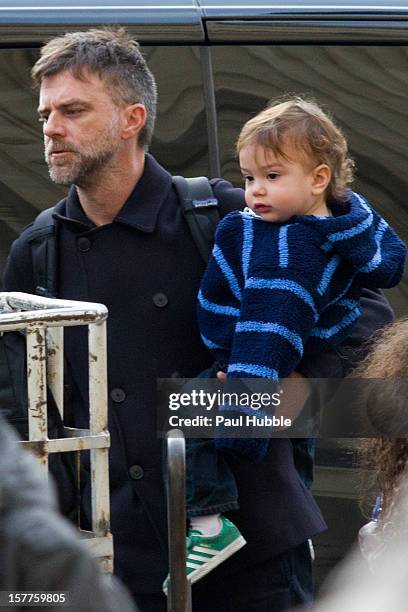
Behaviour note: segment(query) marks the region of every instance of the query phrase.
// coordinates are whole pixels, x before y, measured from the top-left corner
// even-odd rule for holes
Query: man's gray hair
[[[144,105],[147,111],[146,123],[139,135],[138,144],[146,149],[151,141],[156,113],[157,95],[157,89],[155,80],[140,51],[138,43],[131,38],[124,28],[109,28],[105,27],[81,32],[74,32],[52,39],[42,48],[40,57],[33,67],[31,73],[34,83],[39,87],[43,78],[68,70],[77,78],[82,79],[85,69],[96,74],[105,81],[110,91],[114,103],[118,105],[140,103]]]

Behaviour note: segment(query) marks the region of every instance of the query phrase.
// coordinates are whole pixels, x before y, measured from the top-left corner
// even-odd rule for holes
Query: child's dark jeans
[[[186,461],[187,465],[186,484],[187,517],[199,516],[222,513],[239,508],[238,501],[238,493],[235,479],[228,465],[221,452],[216,449],[212,439],[186,439]]]
[[[212,439],[186,439],[186,500],[188,517],[222,513],[239,508],[238,501],[238,492],[234,476],[222,453],[216,449]],[[212,367],[202,372],[197,378],[215,378],[220,366],[215,363]]]

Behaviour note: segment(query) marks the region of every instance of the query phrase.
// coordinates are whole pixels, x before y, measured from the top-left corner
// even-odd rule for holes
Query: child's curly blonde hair
[[[287,100],[273,103],[250,120],[244,125],[238,138],[236,147],[238,154],[244,146],[255,144],[271,150],[274,154],[288,160],[292,159],[293,155],[288,155],[288,148],[309,169],[321,164],[327,164],[331,171],[331,179],[326,192],[326,197],[342,200],[346,198],[347,187],[353,182],[354,161],[348,156],[348,148],[346,140],[340,130],[316,102],[296,96]]]

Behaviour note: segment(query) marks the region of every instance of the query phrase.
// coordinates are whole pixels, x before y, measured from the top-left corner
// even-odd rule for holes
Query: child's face
[[[267,221],[276,222],[284,222],[294,215],[302,215],[325,214],[325,208],[324,194],[320,196],[316,194],[314,170],[307,170],[303,164],[294,159],[289,161],[281,157],[276,157],[272,151],[256,144],[249,144],[241,149],[239,156],[241,171],[245,180],[245,199],[248,207]]]

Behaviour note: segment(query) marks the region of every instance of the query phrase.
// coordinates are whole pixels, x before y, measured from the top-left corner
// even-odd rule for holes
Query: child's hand
[[[219,380],[224,383],[225,382],[227,377],[226,373],[220,370],[221,371],[218,371],[216,375],[218,380]]]

